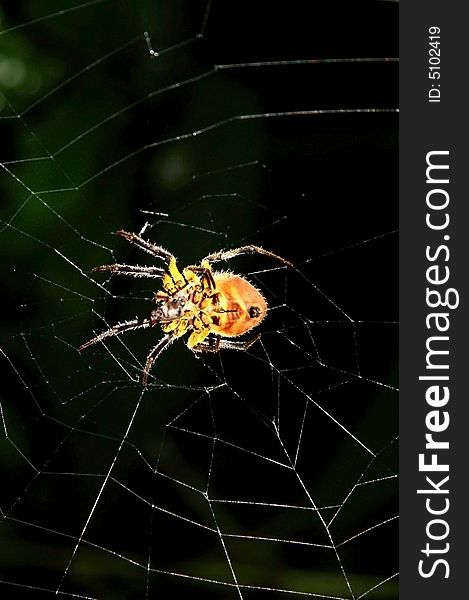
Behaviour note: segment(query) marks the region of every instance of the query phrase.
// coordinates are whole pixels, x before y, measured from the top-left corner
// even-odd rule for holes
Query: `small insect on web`
[[[222,250],[206,256],[199,264],[185,267],[181,272],[177,266],[176,259],[169,251],[146,240],[137,234],[119,230],[117,234],[147,253],[164,261],[166,268],[151,266],[129,265],[117,263],[95,267],[93,272],[108,272],[136,277],[161,278],[163,290],[154,294],[156,305],[148,318],[129,320],[115,325],[80,346],[79,351],[113,336],[137,329],[149,328],[159,324],[165,334],[149,352],[142,375],[142,384],[146,387],[150,372],[159,355],[176,339],[191,331],[186,345],[194,352],[217,352],[222,349],[246,350],[259,339],[260,333],[243,341],[223,338],[234,338],[249,332],[264,320],[269,306],[259,289],[242,276],[229,272],[212,271],[211,264],[243,254],[255,253],[273,258],[288,266],[294,267],[289,261],[259,246],[247,245],[228,250]]]

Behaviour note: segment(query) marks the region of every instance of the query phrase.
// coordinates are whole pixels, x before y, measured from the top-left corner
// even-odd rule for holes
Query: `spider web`
[[[396,196],[396,3],[386,2],[318,6],[308,15],[301,3],[279,7],[247,3],[96,0],[81,2],[33,0],[0,7],[1,244],[3,255],[1,442],[1,593],[4,598],[151,598],[183,593],[205,598],[320,598],[350,600],[397,597]],[[77,346],[114,323],[149,313],[160,282],[90,273],[93,266],[113,262],[152,264],[148,257],[111,234],[119,228],[137,232],[174,252],[183,267],[216,250],[255,243],[293,261],[293,269],[261,256],[240,257],[219,266],[241,273],[263,290],[270,307],[260,340],[247,351],[195,356],[178,340],[158,359],[146,390],[139,383],[142,366],[160,331],[131,332],[78,354]]]

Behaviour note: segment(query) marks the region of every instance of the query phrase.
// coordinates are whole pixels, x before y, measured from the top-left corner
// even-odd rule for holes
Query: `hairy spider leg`
[[[142,320],[136,319],[123,322],[115,325],[81,345],[77,350],[81,351],[94,344],[101,342],[106,338],[122,334],[127,331],[152,327],[152,320],[146,318]]]
[[[129,232],[122,230],[117,230],[116,234],[130,242],[132,244],[156,258],[160,258],[168,265],[170,261],[174,256],[167,250],[160,246],[154,244],[144,239],[137,234]]]
[[[163,278],[163,287],[170,293],[174,293],[188,283],[184,276],[178,269],[174,255],[162,247],[154,244],[144,239],[137,234],[118,229],[115,233],[132,244],[156,258],[162,259],[166,263],[169,276],[163,268],[152,266],[146,266],[119,264],[102,265],[94,268],[93,272],[109,272],[137,277]]]
[[[147,357],[146,362],[144,369],[142,373],[142,380],[141,378],[142,385],[146,387],[148,383],[148,378],[153,365],[159,356],[172,342],[177,337],[170,333],[164,336],[151,350]]]
[[[149,266],[129,265],[116,263],[114,264],[109,264],[93,267],[92,272],[109,272],[117,274],[137,277],[160,278],[164,275],[165,271],[162,267]]]
[[[176,260],[173,254],[162,247],[154,244],[142,238],[140,235],[122,230],[117,230],[116,234],[130,242],[132,244],[156,258],[160,258],[166,263],[169,275],[165,273],[163,276],[163,285],[168,292],[173,293],[184,286],[187,282],[177,267]]]
[[[193,351],[198,352],[210,352],[215,353],[222,349],[246,351],[250,347],[261,338],[261,334],[259,333],[247,340],[242,341],[225,339],[218,335],[209,338],[201,342],[192,348]]]
[[[294,268],[294,265],[289,261],[274,253],[264,249],[262,247],[254,245],[246,245],[240,247],[227,250],[223,250],[210,254],[204,258],[204,260],[213,263],[225,260],[229,260],[239,255],[246,254],[258,254],[272,258],[290,267]]]
[[[140,249],[148,253],[154,257],[162,259],[167,266],[168,273],[162,272],[163,282],[163,286],[169,293],[174,293],[188,283],[185,277],[179,270],[174,255],[162,247],[154,244],[144,239],[137,234],[121,230],[117,230],[116,234],[125,239]]]

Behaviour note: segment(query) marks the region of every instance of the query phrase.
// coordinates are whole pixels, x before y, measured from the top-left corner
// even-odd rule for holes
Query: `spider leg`
[[[244,341],[236,340],[221,339],[220,342],[219,349],[235,350],[246,351],[261,338],[261,334],[259,333],[254,336]]]
[[[260,339],[261,334],[258,334],[244,341],[223,339],[219,336],[211,337],[192,348],[193,352],[209,352],[216,353],[223,349],[230,350],[236,350],[245,351],[249,349],[254,343]]]
[[[169,333],[159,340],[159,342],[154,346],[150,352],[147,357],[145,366],[142,375],[141,381],[143,386],[147,386],[149,374],[155,362],[159,356],[172,342],[177,336],[171,333]]]
[[[272,258],[279,261],[284,264],[294,268],[294,265],[289,261],[274,253],[255,245],[247,245],[231,249],[218,251],[207,256],[205,258],[209,263],[213,263],[225,260],[229,260],[239,255],[246,254],[258,254]]]
[[[132,244],[156,258],[161,258],[168,266],[171,258],[174,258],[172,254],[161,246],[158,246],[142,238],[140,235],[122,230],[117,230],[116,234],[130,242]]]
[[[184,277],[177,268],[175,256],[162,247],[154,244],[142,238],[140,235],[122,230],[117,230],[116,234],[125,239],[140,249],[154,257],[162,259],[165,263],[171,279],[166,278],[163,282],[164,287],[172,290],[173,285],[180,290],[187,282]]]
[[[162,267],[132,265],[120,264],[116,263],[116,264],[101,265],[93,268],[91,272],[109,272],[123,275],[127,275],[137,277],[160,278],[164,275],[165,271]]]
[[[101,333],[85,343],[81,345],[78,349],[80,352],[92,345],[100,342],[109,337],[119,335],[127,331],[138,329],[151,327],[153,322],[149,319],[138,320],[138,319],[134,319],[117,324],[105,331]]]
[[[199,343],[190,349],[194,352],[207,352],[216,353],[219,351],[221,338],[219,335],[215,335],[209,337],[205,340]]]

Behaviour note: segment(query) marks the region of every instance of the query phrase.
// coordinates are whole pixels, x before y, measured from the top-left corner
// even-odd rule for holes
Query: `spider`
[[[102,265],[92,268],[92,272],[108,272],[136,277],[161,278],[163,290],[154,293],[155,307],[148,318],[128,320],[113,326],[81,345],[78,350],[83,350],[110,337],[129,331],[153,327],[159,323],[165,334],[149,352],[141,379],[143,386],[147,386],[150,372],[159,355],[176,339],[190,332],[186,345],[194,352],[217,352],[222,349],[246,350],[259,339],[260,334],[243,341],[231,339],[247,333],[262,322],[268,309],[267,303],[261,292],[243,276],[227,271],[212,271],[211,265],[216,262],[227,260],[242,254],[255,253],[276,259],[286,265],[293,267],[292,263],[273,253],[258,246],[248,245],[228,250],[222,250],[208,255],[197,265],[188,266],[180,271],[177,266],[176,259],[169,251],[144,239],[138,234],[120,230],[115,233],[155,258],[162,259],[166,267],[117,264]]]

